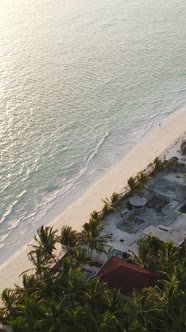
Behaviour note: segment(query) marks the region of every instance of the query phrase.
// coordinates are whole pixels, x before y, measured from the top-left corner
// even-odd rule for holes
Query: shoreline
[[[175,146],[176,142],[179,138],[183,137],[186,130],[185,126],[186,120],[186,108],[183,107],[172,115],[171,115],[159,126],[153,129],[137,144],[133,150],[129,152],[125,158],[123,159],[94,184],[79,198],[74,202],[58,217],[53,219],[48,225],[52,226],[56,229],[60,229],[63,225],[69,225],[80,232],[82,225],[87,221],[92,211],[101,209],[103,205],[102,199],[111,196],[113,192],[123,192],[127,184],[127,181],[130,176],[135,176],[140,171],[146,168],[149,163],[153,161],[155,157],[165,155],[167,155],[172,146]],[[0,293],[4,288],[13,287],[14,283],[20,284],[22,280],[19,276],[21,272],[28,269],[32,266],[27,257],[27,254],[30,250],[30,246],[26,244],[0,266],[0,278],[1,282],[0,287]]]

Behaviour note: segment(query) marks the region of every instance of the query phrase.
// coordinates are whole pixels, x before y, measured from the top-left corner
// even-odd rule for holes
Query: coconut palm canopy
[[[186,331],[186,301],[185,297],[186,287],[186,243],[184,242],[181,248],[177,248],[171,243],[162,243],[152,236],[139,240],[139,254],[138,263],[143,265],[147,269],[152,268],[159,271],[159,279],[156,287],[144,288],[137,292],[133,292],[130,297],[122,296],[120,292],[115,289],[111,289],[96,277],[87,283],[86,274],[82,271],[81,266],[77,260],[68,255],[58,264],[56,269],[53,268],[54,260],[48,260],[48,250],[41,250],[42,258],[40,265],[42,273],[34,273],[28,276],[24,275],[22,287],[16,285],[13,290],[7,289],[3,291],[2,296],[3,304],[0,309],[0,323],[13,327],[14,332],[66,332],[70,331],[97,332],[154,332],[158,331],[167,332]],[[128,269],[132,265],[120,259],[123,268],[121,282],[131,282],[132,278],[127,274],[125,270],[142,275],[142,281],[146,280],[144,276],[157,277],[157,273],[145,270],[136,265]],[[51,233],[48,228],[46,233],[43,228],[45,241],[47,234],[51,240]],[[118,270],[116,277],[121,279],[121,275]],[[142,286],[153,286],[145,282]],[[135,283],[139,286],[139,277]],[[46,241],[40,246],[46,246]]]

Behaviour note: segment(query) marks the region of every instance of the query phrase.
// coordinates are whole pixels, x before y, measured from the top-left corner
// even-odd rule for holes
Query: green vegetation
[[[74,237],[70,240],[72,234],[81,241],[81,234],[85,237],[91,251],[100,247],[91,243],[97,243],[99,236],[95,231],[94,218],[98,215],[94,213],[89,222],[90,228],[84,227],[82,234],[75,233],[71,228],[64,227],[60,233],[64,236],[57,237],[55,231],[48,227],[39,229],[36,238],[36,242],[29,256],[34,258],[35,273],[28,275],[24,274],[22,287],[16,285],[13,290],[5,289],[1,295],[3,304],[0,310],[0,320],[3,324],[12,326],[15,332],[42,332],[46,331],[53,332],[86,331],[99,332],[148,332],[169,331],[173,332],[186,330],[186,300],[185,296],[186,288],[186,242],[178,249],[171,242],[163,243],[153,236],[149,236],[146,240],[138,240],[139,250],[139,257],[134,256],[132,260],[136,260],[144,267],[159,271],[160,275],[158,283],[154,288],[144,289],[139,292],[134,291],[130,297],[124,296],[117,290],[112,290],[95,278],[87,282],[87,275],[82,269],[78,259],[74,259]],[[66,248],[68,254],[61,260],[54,255],[56,244],[54,239],[61,242]],[[95,242],[90,239],[89,232],[95,234]],[[82,246],[76,243],[76,248],[81,250]]]
[[[102,218],[106,217],[109,213],[116,211],[118,211],[120,213],[119,209],[118,209],[121,205],[122,196],[121,195],[117,193],[113,193],[110,198],[111,199],[106,198],[103,200],[102,200],[104,204],[102,211]]]
[[[149,176],[144,172],[138,172],[136,176],[137,177],[130,177],[128,180],[128,185],[130,189],[131,193],[138,192],[143,189],[144,189],[147,182],[151,179],[150,176]]]
[[[151,167],[153,171],[152,170],[152,175],[156,175],[156,174],[164,169],[167,163],[167,161],[166,160],[162,161],[159,157],[156,157],[152,163],[150,164],[150,168]]]
[[[2,303],[0,310],[0,323],[11,326],[14,332],[149,332],[186,332],[186,240],[179,249],[170,242],[163,243],[153,235],[138,241],[138,256],[133,253],[131,260],[145,268],[159,272],[159,280],[154,288],[143,289],[139,292],[135,291],[129,296],[122,295],[119,290],[111,289],[97,278],[87,281],[88,275],[82,268],[82,263],[98,266],[98,263],[93,260],[93,254],[105,252],[105,246],[110,237],[101,235],[104,219],[111,212],[118,212],[123,202],[133,193],[142,190],[150,179],[146,173],[140,172],[134,177],[129,177],[128,184],[130,191],[123,196],[114,192],[110,199],[106,198],[101,212],[93,211],[88,222],[83,225],[82,232],[77,232],[69,226],[64,226],[59,233],[51,227],[40,227],[35,238],[35,243],[28,255],[29,260],[33,263],[33,268],[22,273],[22,286],[15,285],[15,289],[6,289],[1,293]],[[169,165],[166,161],[162,161],[156,157],[151,165],[152,171],[151,175],[155,175]],[[60,246],[66,251],[65,257],[58,257],[56,248]]]
[[[65,248],[67,252],[68,253],[72,252],[75,247],[78,243],[79,237],[80,239],[78,232],[74,231],[71,226],[64,226],[61,230],[61,234],[58,239],[62,246],[62,248]]]
[[[107,242],[109,238],[108,236],[100,236],[100,232],[102,231],[103,227],[102,223],[100,219],[100,216],[98,215],[94,212],[94,214],[91,214],[91,216],[88,223],[86,223],[83,225],[83,229],[81,237],[82,237],[82,242],[83,244],[88,246],[88,254],[87,252],[88,257],[92,258],[92,255],[94,250],[100,253],[103,252],[105,252],[105,245]]]

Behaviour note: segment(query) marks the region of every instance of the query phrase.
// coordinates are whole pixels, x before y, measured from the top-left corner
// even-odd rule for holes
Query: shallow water
[[[160,1],[146,0],[100,0],[96,2],[89,0],[58,0],[54,2],[41,0],[30,2],[23,0],[1,0],[0,5],[0,180],[0,244],[1,262],[5,254],[11,254],[18,242],[22,243],[28,234],[32,237],[42,217],[68,194],[70,198],[76,197],[125,155],[148,131],[186,102],[186,22],[185,18],[186,4],[184,0]]]

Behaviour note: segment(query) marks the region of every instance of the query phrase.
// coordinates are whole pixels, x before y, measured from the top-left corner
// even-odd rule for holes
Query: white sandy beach
[[[175,143],[179,138],[184,136],[186,128],[186,109],[182,108],[173,115],[168,117],[166,121],[152,130],[126,157],[111,170],[101,179],[97,182],[80,198],[76,201],[61,215],[50,223],[54,228],[59,229],[64,225],[70,225],[77,230],[81,230],[81,225],[88,220],[90,213],[94,210],[99,210],[103,207],[102,198],[110,197],[113,192],[122,192],[126,186],[128,178],[135,175],[138,171],[142,170],[157,156],[167,153],[167,148],[175,144]],[[15,284],[20,284],[22,278],[18,278],[21,272],[31,267],[31,265],[27,258],[27,252],[30,251],[30,247],[26,245],[18,251],[7,261],[2,264],[0,268],[0,293],[4,288],[11,287]]]

